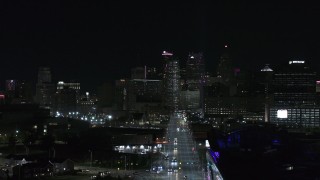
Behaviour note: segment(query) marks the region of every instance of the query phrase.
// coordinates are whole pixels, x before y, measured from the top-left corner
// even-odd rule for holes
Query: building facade
[[[50,68],[46,67],[41,67],[39,68],[38,77],[38,81],[36,85],[36,93],[35,102],[39,104],[41,108],[52,109],[53,101],[53,96],[55,93],[55,86],[51,81],[51,73]]]
[[[305,61],[295,60],[293,61],[289,61],[289,64],[278,70],[274,75],[273,89],[274,93],[274,102],[270,110],[270,121],[276,124],[283,125],[291,127],[320,127],[319,111],[319,107],[316,102],[316,72],[309,67]]]
[[[165,63],[163,77],[164,92],[163,97],[164,107],[171,112],[176,111],[179,109],[179,104],[180,84],[180,71],[179,62],[177,59],[173,58],[173,54],[165,51],[163,51],[162,55],[164,59]]]

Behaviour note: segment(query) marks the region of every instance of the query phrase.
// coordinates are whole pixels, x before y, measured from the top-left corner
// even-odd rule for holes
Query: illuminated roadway
[[[134,179],[149,180],[163,180],[161,179],[170,180],[182,180],[186,176],[188,180],[202,180],[206,179],[205,173],[200,166],[199,157],[196,151],[192,151],[195,145],[187,124],[178,114],[176,114],[172,116],[171,115],[166,134],[166,140],[171,139],[168,143],[163,145],[162,153],[164,154],[161,159],[153,160],[153,167],[162,166],[164,170],[157,172],[153,171],[147,172],[140,172],[136,175],[134,175]],[[168,155],[168,159],[164,159],[165,155]],[[174,143],[175,138],[177,138],[177,143]],[[168,169],[172,169],[172,172],[168,172]],[[175,163],[173,159],[177,159]]]
[[[167,145],[166,143],[164,153],[168,154],[168,160],[166,160],[164,173],[166,177],[163,179],[184,179],[184,176],[187,176],[187,179],[197,180],[197,179],[201,180],[205,179],[204,174],[201,166],[200,168],[199,158],[198,154],[194,150],[195,144],[189,131],[187,123],[177,114],[173,115],[175,116],[171,116],[168,126],[167,134],[167,138],[170,138],[170,141]],[[174,172],[168,172],[168,169],[172,169]],[[173,161],[174,157],[178,161],[176,162]],[[175,144],[175,137],[178,140]],[[177,172],[174,171],[177,170]]]

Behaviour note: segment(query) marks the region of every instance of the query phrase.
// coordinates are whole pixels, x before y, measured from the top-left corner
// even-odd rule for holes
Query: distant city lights
[[[301,61],[295,60],[293,61],[289,61],[289,64],[304,64],[305,62],[306,61]]]

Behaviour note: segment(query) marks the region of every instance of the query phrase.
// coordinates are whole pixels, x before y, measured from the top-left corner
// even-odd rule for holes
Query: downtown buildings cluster
[[[293,128],[312,128],[320,126],[319,112],[320,108],[319,103],[320,81],[315,70],[308,66],[307,61],[303,60],[290,60],[283,64],[266,65],[252,73],[233,66],[233,59],[230,55],[230,50],[226,45],[224,51],[217,62],[218,66],[214,74],[206,71],[205,62],[203,53],[189,53],[186,60],[182,61],[172,53],[167,51],[162,52],[163,61],[161,67],[136,67],[131,69],[131,77],[117,80],[113,83],[106,83],[98,87],[96,95],[88,92],[81,92],[80,81],[65,82],[65,81],[52,82],[50,67],[39,67],[35,94],[32,93],[32,85],[22,80],[5,80],[5,91],[0,94],[0,104],[37,104],[43,109],[50,111],[50,116],[61,117],[70,117],[87,121],[95,125],[104,125],[112,119],[119,124],[139,126],[160,124],[168,119],[170,112],[184,112],[197,117],[195,121],[211,124],[215,127],[219,127],[231,119],[241,122],[251,121],[268,122]]]

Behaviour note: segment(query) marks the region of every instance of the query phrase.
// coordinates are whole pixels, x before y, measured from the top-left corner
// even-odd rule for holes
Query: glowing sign
[[[283,110],[279,109],[281,110],[277,110],[277,118],[287,118],[288,116],[287,110]]]
[[[289,61],[289,64],[304,64],[306,62],[304,61]]]

